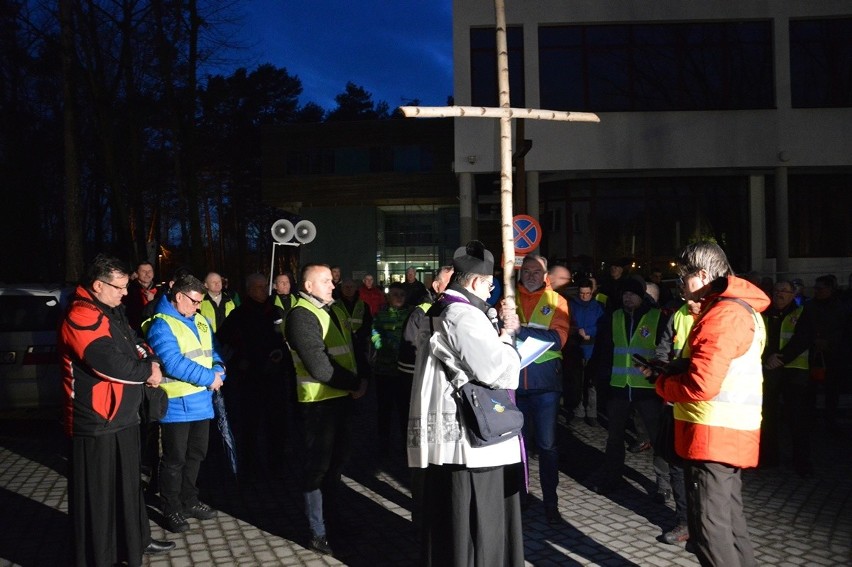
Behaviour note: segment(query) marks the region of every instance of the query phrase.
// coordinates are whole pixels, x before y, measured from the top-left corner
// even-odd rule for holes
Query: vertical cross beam
[[[512,283],[515,256],[514,247],[512,200],[512,141],[511,120],[515,118],[557,121],[590,122],[601,122],[595,113],[544,110],[525,108],[512,108],[510,104],[508,57],[505,11],[505,0],[495,0],[497,60],[499,108],[462,106],[432,107],[404,106],[400,107],[405,117],[433,118],[438,117],[500,118],[501,201],[501,233],[503,260],[503,282],[504,298],[514,304],[514,287]]]

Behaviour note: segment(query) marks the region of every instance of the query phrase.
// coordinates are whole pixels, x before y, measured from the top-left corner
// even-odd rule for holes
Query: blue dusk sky
[[[351,81],[371,93],[373,102],[386,101],[392,109],[408,100],[419,99],[423,106],[444,106],[452,92],[452,1],[392,0],[252,0],[239,5],[246,18],[240,36],[247,47],[238,54],[250,71],[262,62],[285,68],[290,75],[298,76],[303,86],[300,104],[313,102],[328,110],[337,107],[333,97],[345,90],[346,83]],[[235,69],[222,66],[218,72],[228,74]]]

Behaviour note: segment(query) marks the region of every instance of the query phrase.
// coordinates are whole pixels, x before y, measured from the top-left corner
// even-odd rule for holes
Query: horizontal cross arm
[[[430,118],[443,117],[505,118],[517,118],[556,121],[587,122],[600,122],[599,118],[595,113],[522,108],[506,108],[459,106],[433,107],[412,106],[401,106],[400,109],[406,117]]]

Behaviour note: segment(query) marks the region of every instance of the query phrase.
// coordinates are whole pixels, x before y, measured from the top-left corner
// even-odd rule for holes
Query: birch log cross
[[[509,79],[505,8],[505,0],[495,0],[497,63],[498,70],[499,108],[460,106],[436,107],[405,106],[399,107],[405,117],[433,118],[440,117],[476,118],[499,118],[500,122],[501,203],[501,235],[503,258],[503,283],[504,299],[513,306],[515,290],[512,281],[515,260],[512,221],[513,217],[512,204],[512,139],[511,118],[575,122],[600,122],[599,117],[595,113],[563,111],[510,107]]]

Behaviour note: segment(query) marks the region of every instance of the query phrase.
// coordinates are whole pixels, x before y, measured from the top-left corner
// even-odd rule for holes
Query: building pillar
[[[775,200],[776,234],[776,279],[784,278],[789,275],[789,233],[788,188],[788,168],[784,166],[775,167]]]
[[[527,171],[525,176],[526,182],[526,214],[540,222],[539,189],[539,171]]]
[[[764,272],[766,259],[766,230],[765,207],[765,177],[761,175],[749,175],[749,205],[750,249],[750,270]]]
[[[459,212],[460,218],[459,227],[460,239],[461,243],[466,243],[476,238],[476,234],[475,225],[473,217],[474,207],[475,186],[473,174],[469,172],[463,172],[459,174]]]

